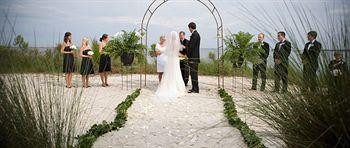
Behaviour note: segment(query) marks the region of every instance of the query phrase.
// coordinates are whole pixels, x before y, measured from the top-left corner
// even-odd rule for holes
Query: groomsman
[[[262,82],[260,89],[262,91],[266,90],[265,89],[266,81],[266,73],[267,59],[269,55],[269,52],[270,48],[268,43],[266,42],[264,42],[264,36],[266,36],[262,33],[259,33],[258,38],[258,42],[256,43],[255,48],[258,48],[263,49],[261,53],[259,53],[260,60],[259,61],[259,62],[254,64],[253,67],[253,73],[252,90],[256,90],[257,84],[257,80],[259,72],[261,76]],[[257,46],[259,47],[256,47]]]
[[[189,69],[188,60],[186,59],[187,57],[187,52],[186,45],[187,47],[189,42],[185,37],[185,32],[183,31],[182,30],[179,34],[180,41],[181,43],[184,47],[180,52],[181,57],[180,64],[181,71],[183,80],[185,84],[185,86],[188,86],[189,76],[189,71],[190,73]]]
[[[273,91],[274,92],[279,92],[280,86],[280,81],[282,80],[283,85],[282,88],[282,93],[286,93],[287,92],[288,84],[288,74],[289,56],[291,52],[291,43],[285,39],[285,32],[278,32],[278,36],[277,37],[279,42],[276,44],[273,55],[274,59],[275,67],[275,87]]]
[[[315,91],[317,83],[316,82],[316,76],[317,78],[316,72],[318,68],[318,58],[322,47],[321,43],[316,40],[317,36],[317,32],[313,31],[310,31],[307,35],[309,42],[305,44],[304,50],[302,54],[303,72],[303,77],[306,88],[304,88],[304,91],[308,90],[310,88],[311,91]]]

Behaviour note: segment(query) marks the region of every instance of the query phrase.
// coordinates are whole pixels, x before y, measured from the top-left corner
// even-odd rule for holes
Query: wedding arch
[[[223,25],[221,16],[216,7],[211,0],[193,0],[198,2],[207,8],[214,18],[216,24],[217,34],[217,59],[220,60],[220,56],[222,55],[224,51],[223,40]],[[150,21],[152,17],[155,13],[157,9],[167,2],[172,0],[153,0],[153,1],[148,7],[143,17],[140,30],[143,35],[141,39],[141,44],[147,45],[145,46],[148,47],[148,28]],[[222,72],[221,69],[223,65],[223,61],[222,59],[220,63],[219,61],[217,66],[218,70],[218,87],[220,87],[224,88],[224,77]],[[144,68],[144,86],[146,86],[147,78],[147,63],[146,61]],[[142,72],[140,72],[140,87],[142,87]],[[147,58],[147,56],[148,52],[146,49],[145,54]]]

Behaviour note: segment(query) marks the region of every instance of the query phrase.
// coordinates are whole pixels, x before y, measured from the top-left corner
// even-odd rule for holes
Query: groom
[[[190,93],[199,93],[198,78],[198,63],[200,63],[200,36],[196,29],[196,25],[194,22],[190,22],[188,26],[190,31],[192,34],[190,38],[190,40],[187,46],[188,51],[187,52],[189,53],[187,53],[189,60],[190,73],[192,85],[192,89],[187,92]]]

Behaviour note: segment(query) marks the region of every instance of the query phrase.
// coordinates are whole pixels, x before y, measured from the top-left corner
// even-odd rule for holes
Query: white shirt
[[[311,41],[311,44],[309,44],[307,49],[308,49],[309,51],[310,47],[312,47],[314,42],[315,42],[316,39],[315,39]]]
[[[284,43],[286,39],[283,39],[281,43],[279,45],[279,49],[281,49],[281,47]]]
[[[196,29],[195,29],[191,32],[192,35],[194,31],[195,33]]]

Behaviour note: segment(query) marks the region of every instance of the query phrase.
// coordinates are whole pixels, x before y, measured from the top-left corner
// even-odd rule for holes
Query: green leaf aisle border
[[[219,89],[219,94],[222,99],[223,99],[224,103],[224,113],[228,121],[231,126],[235,127],[240,130],[240,132],[244,139],[244,141],[247,145],[250,148],[266,148],[266,146],[261,142],[261,138],[259,138],[256,134],[254,130],[250,129],[248,125],[239,118],[237,112],[232,96],[231,96],[223,89]]]
[[[78,143],[77,147],[82,148],[91,148],[93,144],[97,139],[99,137],[106,133],[116,130],[118,130],[122,127],[123,127],[127,120],[127,112],[128,108],[132,105],[135,100],[140,94],[141,89],[138,89],[135,91],[130,95],[128,95],[126,99],[115,108],[115,110],[117,114],[113,122],[107,123],[109,122],[104,121],[100,124],[95,124],[83,135],[77,137],[78,141]]]

